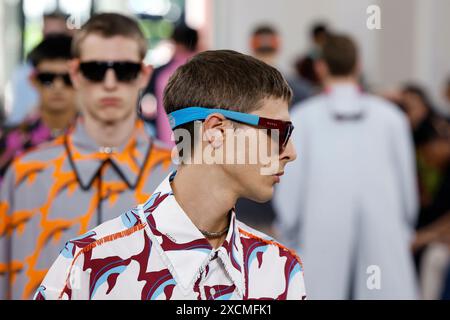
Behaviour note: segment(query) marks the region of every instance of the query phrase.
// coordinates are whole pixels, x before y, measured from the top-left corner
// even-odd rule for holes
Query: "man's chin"
[[[258,203],[265,203],[271,200],[273,196],[273,193],[274,191],[272,186],[270,189],[264,190],[267,188],[265,187],[261,187],[259,190],[250,196],[247,197],[248,199]]]
[[[99,114],[97,117],[100,121],[106,124],[114,124],[118,122],[123,121],[127,118],[124,114],[114,113],[110,112],[112,113],[109,113]]]

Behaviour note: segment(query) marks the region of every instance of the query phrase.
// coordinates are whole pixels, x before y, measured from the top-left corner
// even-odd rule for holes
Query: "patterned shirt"
[[[17,126],[4,128],[0,132],[0,185],[7,169],[15,157],[21,155],[26,151],[44,142],[50,141],[58,135],[47,127],[43,122],[39,114],[34,114],[29,117],[21,124]],[[64,132],[58,132],[58,134],[62,134]]]
[[[109,148],[99,148],[86,133],[82,119],[79,119],[74,129],[69,133],[48,143],[43,144],[31,152],[25,154],[14,161],[5,176],[0,194],[0,298],[29,299],[39,286],[52,263],[57,257],[61,248],[67,240],[82,234],[104,222],[115,217],[136,204],[145,201],[172,168],[170,150],[149,138],[145,132],[142,121],[138,121],[132,137],[127,144],[116,150]]]
[[[211,299],[305,299],[305,292],[302,265],[299,258],[292,252],[273,240],[236,220],[234,209],[230,211],[230,227],[225,241],[219,248],[214,249],[185,213],[176,200],[170,184],[177,172],[173,172],[161,184],[147,201],[115,219],[101,225],[89,232],[68,242],[55,262],[36,293],[35,299],[80,299],[84,300],[123,299],[144,300]]]

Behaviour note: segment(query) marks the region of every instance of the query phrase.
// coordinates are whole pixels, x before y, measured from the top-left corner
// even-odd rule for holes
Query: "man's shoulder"
[[[163,153],[166,156],[170,157],[173,148],[168,144],[158,139],[151,137],[154,151],[158,151]]]
[[[242,243],[244,251],[244,253],[257,247],[265,247],[275,251],[279,257],[283,256],[287,258],[287,262],[292,263],[297,262],[303,271],[303,264],[299,256],[293,251],[274,239],[274,238],[265,234],[264,233],[252,228],[245,224],[239,221],[237,221],[239,231],[241,239],[243,239]]]
[[[120,246],[121,242],[142,230],[145,228],[145,224],[141,223],[137,213],[137,209],[134,208],[111,220],[104,222],[93,229],[87,232],[82,235],[72,239],[67,242],[61,253],[65,258],[77,258],[78,255],[85,254],[95,248],[98,250],[106,246],[108,247],[108,252],[114,252],[114,248]]]
[[[48,169],[54,168],[55,162],[56,160],[64,158],[65,152],[62,140],[58,139],[40,144],[31,148],[14,158],[5,175],[5,180],[9,180],[14,181],[15,186],[29,177],[35,177],[35,173],[40,175]]]
[[[364,99],[371,109],[369,110],[373,114],[377,114],[385,118],[391,119],[394,121],[406,121],[406,117],[405,115],[398,106],[382,97],[371,94],[364,94]]]
[[[62,153],[65,151],[63,137],[60,137],[53,140],[46,142],[44,142],[36,146],[34,146],[29,149],[24,153],[16,158],[13,163],[25,163],[37,161],[41,161],[48,162],[56,159],[64,155],[66,153]]]

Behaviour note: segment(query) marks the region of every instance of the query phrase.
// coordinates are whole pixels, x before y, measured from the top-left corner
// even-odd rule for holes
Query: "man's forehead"
[[[36,69],[41,70],[67,70],[68,66],[69,60],[60,59],[52,60],[54,59],[48,59],[50,60],[45,60],[41,61],[37,66]]]
[[[81,42],[80,51],[80,57],[84,60],[117,61],[140,61],[139,49],[139,45],[137,41],[131,38],[121,36],[105,37],[99,34],[92,33],[86,36],[86,38]]]

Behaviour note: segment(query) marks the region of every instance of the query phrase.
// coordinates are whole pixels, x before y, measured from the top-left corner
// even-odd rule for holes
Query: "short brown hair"
[[[74,38],[72,48],[74,58],[79,58],[81,54],[81,44],[89,34],[97,34],[103,36],[101,37],[110,38],[116,36],[121,36],[138,41],[140,58],[144,59],[148,49],[147,41],[137,22],[131,18],[120,14],[112,13],[101,13],[93,16],[76,34]]]
[[[289,103],[292,97],[292,92],[286,81],[278,70],[255,58],[230,50],[217,50],[215,51],[205,51],[196,55],[187,63],[177,69],[170,79],[164,91],[164,107],[168,114],[177,110],[192,106],[197,106],[209,108],[218,108],[247,113],[259,109],[262,105],[263,98],[280,98]]]
[[[357,48],[355,44],[351,38],[345,35],[338,35],[334,34],[328,36],[323,48],[322,56],[329,69],[329,72],[334,76],[347,76],[353,73],[355,69],[357,58]]]
[[[292,98],[292,92],[286,81],[278,70],[255,58],[230,50],[217,50],[215,51],[206,51],[199,53],[183,66],[179,67],[169,80],[164,92],[163,104],[167,114],[192,106],[211,108],[216,108],[248,113],[261,108],[264,98],[281,98],[289,104]],[[186,130],[190,133],[192,141],[191,150],[178,150],[180,158],[183,162],[191,155],[184,152],[193,150],[194,146],[197,142],[193,140],[195,136],[195,130],[194,121],[178,127]],[[175,130],[175,139],[179,141],[178,130]]]

